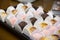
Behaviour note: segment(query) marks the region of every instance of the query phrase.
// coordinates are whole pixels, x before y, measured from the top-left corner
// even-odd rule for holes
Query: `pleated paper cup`
[[[3,9],[0,9],[0,20],[3,22],[7,21],[5,20],[7,16],[7,15]]]
[[[29,24],[24,28],[22,33],[23,33],[30,37],[31,33],[37,29],[36,27],[32,26],[32,24]]]
[[[25,26],[26,26],[31,22],[19,20],[15,23],[14,27],[15,25],[15,29],[22,33],[23,29],[24,31]]]
[[[42,36],[43,38],[43,33],[42,35],[41,31],[39,31],[38,29],[33,32],[32,33],[30,36],[31,39],[34,40],[39,40]]]
[[[6,19],[6,23],[12,27],[13,29],[15,24],[17,20],[17,19],[14,15],[10,14],[11,15],[8,15]]]

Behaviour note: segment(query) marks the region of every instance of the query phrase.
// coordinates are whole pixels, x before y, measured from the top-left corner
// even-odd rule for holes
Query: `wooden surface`
[[[39,6],[43,6],[45,11],[49,11],[51,8],[54,0],[45,0],[47,1],[41,0],[35,0],[37,1],[33,2],[33,5],[37,7]],[[2,26],[0,26],[0,40],[20,40],[13,35],[4,29],[3,30]],[[3,8],[1,9],[6,9],[7,7],[11,5],[16,6],[19,2],[14,1],[10,0],[0,0],[0,9]]]

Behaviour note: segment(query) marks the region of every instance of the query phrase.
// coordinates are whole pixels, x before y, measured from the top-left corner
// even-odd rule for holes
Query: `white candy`
[[[16,10],[20,11],[22,8],[23,5],[24,7],[24,4],[20,3],[19,3],[16,8]]]
[[[34,40],[38,40],[43,36],[41,32],[39,30],[35,30],[31,35],[31,39]]]
[[[41,31],[49,27],[50,25],[50,23],[46,20],[45,22],[41,16],[40,19],[39,19],[35,22],[34,26],[36,26],[36,28],[37,28]],[[46,23],[47,24],[46,27],[42,28],[41,24],[43,23]]]
[[[9,6],[7,9],[6,13],[9,14],[10,14],[13,12],[11,11],[16,9],[12,6]]]
[[[19,23],[22,21],[20,20],[18,20],[15,24],[14,26],[15,30],[20,31],[18,32],[22,32],[22,30],[20,26],[19,27]]]
[[[45,21],[49,22],[51,26],[52,25],[53,25],[51,21],[52,19],[56,20],[56,23],[54,25],[59,22],[60,22],[60,17],[57,16],[54,18],[50,16],[46,17]]]
[[[31,32],[30,28],[33,27],[35,27],[31,25],[33,24],[29,23],[26,27],[25,26],[22,32],[23,33],[30,37],[31,34],[34,30]]]
[[[26,19],[27,15],[24,13],[20,13],[16,15],[17,19],[20,20],[24,21],[25,20],[26,22],[27,17]]]
[[[11,14],[7,16],[6,21],[8,25],[12,26],[13,29],[14,27],[15,22],[16,24],[17,19],[14,15]]]
[[[32,7],[31,3],[25,4],[25,5],[21,3],[17,5],[16,10],[18,10],[18,12],[25,12],[26,13],[29,9],[30,8]],[[25,8],[24,10],[24,6],[27,6],[26,10]]]
[[[7,15],[3,9],[0,9],[0,21],[1,19],[4,23],[5,21],[5,20],[7,16]]]

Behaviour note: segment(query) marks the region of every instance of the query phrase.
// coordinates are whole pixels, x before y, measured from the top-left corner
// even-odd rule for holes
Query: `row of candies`
[[[24,4],[20,3],[20,5],[19,3],[15,9],[13,6],[10,6],[8,7],[6,12],[2,9],[0,9],[0,20],[7,23],[9,25],[13,28],[14,28],[18,31],[25,34],[31,38],[33,40],[58,40],[58,39],[60,36],[60,17],[58,16],[53,17],[53,14],[55,14],[51,11],[50,11],[46,14],[50,15],[46,17],[44,21],[41,15],[45,13],[44,12],[43,9],[40,5],[37,10],[34,9],[31,3]]]
[[[58,16],[53,17],[53,12],[52,11],[49,11],[47,14],[50,15],[46,17],[44,21],[43,18],[41,16],[38,19],[37,18],[35,19],[36,20],[33,26],[32,24],[29,24],[29,25],[25,26],[25,28],[23,29],[22,33],[26,34],[26,35],[28,35],[32,40],[58,40],[60,38],[60,17]],[[37,19],[37,20],[36,19]]]

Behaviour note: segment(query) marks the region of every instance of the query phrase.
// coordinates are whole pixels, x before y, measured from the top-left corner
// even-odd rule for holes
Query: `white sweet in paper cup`
[[[26,17],[26,16],[25,12],[21,12],[23,11],[20,12],[16,15],[17,19],[24,20],[22,19]]]
[[[20,20],[18,20],[15,24],[14,26],[15,30],[20,31],[18,32],[22,32],[22,30],[20,26],[19,27],[19,23],[22,21]]]
[[[25,5],[23,3],[19,3],[16,8],[17,10],[23,6]]]
[[[34,17],[33,13],[30,11],[28,11],[26,15],[27,16],[27,20],[30,20],[30,18]]]
[[[58,26],[60,21],[58,20],[60,20],[58,16],[57,16],[54,18],[53,18],[50,16],[48,16],[45,20],[46,22],[46,19],[48,23],[49,21],[50,27],[46,30],[49,30],[50,34],[54,34],[57,29]],[[52,24],[51,20],[55,20],[57,21],[53,24]]]
[[[59,22],[60,22],[60,17],[59,16],[55,16],[55,18],[54,18],[50,16],[48,16],[47,18],[46,16],[45,22],[46,20],[51,24],[49,25],[53,25]]]
[[[31,4],[31,3],[24,4],[20,3],[19,3],[16,8],[17,11],[18,9],[18,12],[22,12],[21,11],[26,13],[29,9],[29,7],[30,9],[32,5]]]
[[[32,10],[29,9],[26,15],[28,15],[26,16],[31,18],[32,17],[34,17],[34,16],[32,12],[34,10],[30,9]]]
[[[41,16],[38,16],[37,15],[36,16],[33,14],[33,11],[35,11],[35,9],[31,8],[31,10],[30,10],[27,12],[27,18],[30,21],[31,21],[30,18],[36,18],[37,19],[35,22],[39,19],[42,18]],[[32,9],[33,9],[33,10]]]
[[[15,24],[15,29],[18,30],[20,32],[24,31],[23,30],[25,26],[27,26],[29,24],[31,24],[30,21],[26,20],[28,19],[22,20],[19,19]],[[22,23],[26,23],[25,24],[26,25],[24,26],[23,27],[22,29],[21,22]],[[23,25],[24,25],[24,24],[22,24]],[[18,28],[19,29],[17,29],[17,28]]]
[[[14,15],[10,14],[11,15],[8,15],[6,19],[6,23],[11,26],[12,26],[13,29],[14,27],[15,22],[16,24],[17,19]]]
[[[34,40],[39,40],[42,36],[43,38],[43,33],[42,35],[41,31],[39,31],[38,29],[33,32],[32,33],[30,36],[31,39]]]
[[[0,21],[1,19],[4,23],[6,20],[5,20],[7,16],[7,15],[3,9],[0,9]]]
[[[47,20],[45,21],[44,22],[43,18],[38,19],[35,23],[34,26],[37,26],[35,27],[41,30],[39,31],[41,31],[49,27],[50,25],[50,24]]]
[[[34,25],[35,26],[37,26],[35,27],[41,30],[39,27],[39,22],[40,24],[43,20],[42,16],[41,18],[36,21]]]
[[[22,32],[23,33],[30,37],[30,35],[31,35],[33,31],[35,31],[37,28],[30,23],[31,24],[29,24],[25,27],[24,28]]]
[[[48,34],[47,31],[44,30],[45,32],[37,30],[35,30],[31,35],[30,39],[31,37],[32,39],[33,40],[50,40],[49,36],[47,36]],[[43,34],[46,33],[47,33],[47,34]]]
[[[25,5],[23,3],[19,3],[16,8],[17,11],[18,9],[18,12],[22,10],[23,8],[21,7]]]
[[[6,13],[9,14],[17,15],[16,14],[18,13],[16,9],[12,6],[9,6],[7,9]]]
[[[16,16],[18,20],[24,21],[28,23],[30,23],[29,18],[31,16],[33,16],[33,14],[31,14],[29,15],[30,12],[26,13],[28,14],[22,13],[17,14],[17,16]]]

